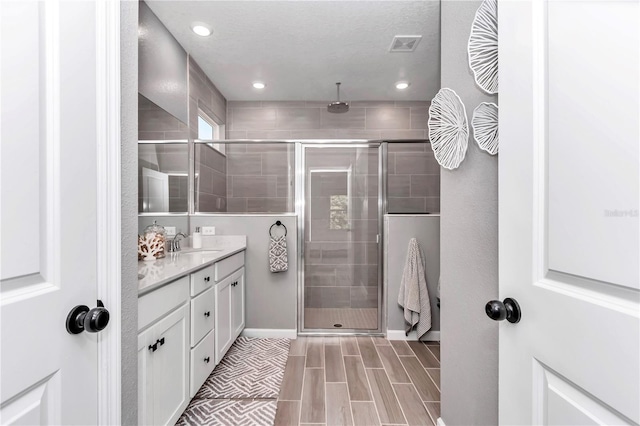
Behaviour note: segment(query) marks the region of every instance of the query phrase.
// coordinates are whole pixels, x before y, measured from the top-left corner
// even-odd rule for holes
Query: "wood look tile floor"
[[[440,347],[438,342],[419,342],[389,341],[383,338],[359,337],[301,337],[292,341],[278,401],[275,426],[304,425],[320,425],[333,426],[344,425],[363,426],[386,425],[420,425],[433,426],[440,415]]]

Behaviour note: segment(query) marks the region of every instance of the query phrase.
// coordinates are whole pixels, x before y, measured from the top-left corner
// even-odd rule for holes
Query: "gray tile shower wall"
[[[294,146],[289,144],[268,144],[260,145],[238,144],[227,144],[226,148],[227,168],[227,213],[281,213],[294,211],[294,178]]]
[[[142,95],[138,93],[138,140],[168,140],[187,139],[189,136],[189,129],[187,125]]]
[[[218,89],[205,74],[192,57],[189,57],[189,72],[188,76],[189,80],[189,127],[191,130],[191,137],[195,139],[198,135],[198,115],[200,111],[220,125],[225,125],[227,117],[226,111],[227,107],[227,101]]]
[[[388,213],[440,213],[440,168],[428,143],[399,143],[397,144],[389,144],[388,153]]]
[[[228,101],[227,106],[227,139],[427,139],[428,101],[352,101],[349,112],[342,114],[331,114],[326,111],[327,101],[298,101],[292,102],[280,101]],[[389,212],[394,213],[432,213],[440,211],[440,170],[428,143],[412,144],[390,144],[388,163],[388,184]],[[244,145],[233,149],[227,156],[233,165],[234,173],[247,177],[253,176],[257,183],[258,177],[266,175],[264,168],[277,161],[247,152]],[[275,196],[264,193],[260,201],[250,202],[232,192],[233,181],[228,177],[229,212],[265,211],[272,212],[283,206],[282,193]],[[286,177],[280,173],[278,185],[285,185]],[[273,182],[264,181],[261,186],[277,185]],[[239,184],[252,181],[238,180]],[[271,190],[256,186],[255,189]]]
[[[217,150],[207,144],[203,144],[197,143],[194,150],[195,156],[195,179],[194,183],[195,193],[195,212],[206,213],[227,212],[227,158]]]
[[[365,148],[335,149],[327,148],[306,151],[308,187],[305,222],[305,308],[378,308],[378,256],[376,239],[378,232],[377,209],[378,151]],[[350,201],[345,218],[336,202],[336,197],[348,197]]]
[[[359,138],[372,139],[389,138],[398,139],[405,138],[418,139],[427,138],[428,101],[388,101],[377,102],[373,101],[351,102],[351,108],[346,114],[329,114],[325,108],[329,101],[262,102],[258,101],[229,101],[227,105],[227,139],[265,139],[269,138],[296,139],[323,138],[338,139]]]

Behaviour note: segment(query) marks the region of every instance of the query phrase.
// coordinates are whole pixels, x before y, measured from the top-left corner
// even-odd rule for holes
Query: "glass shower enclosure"
[[[308,144],[302,143],[298,151],[298,165],[296,209],[298,215],[300,258],[299,279],[299,332],[304,333],[368,333],[381,331],[382,286],[381,281],[381,247],[384,177],[381,151],[384,147],[379,143],[357,144]]]

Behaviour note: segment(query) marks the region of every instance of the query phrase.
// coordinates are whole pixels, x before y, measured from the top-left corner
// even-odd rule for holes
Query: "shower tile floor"
[[[375,308],[304,308],[304,323],[306,329],[327,329],[332,330],[336,329],[335,324],[342,324],[342,329],[352,329],[375,330],[378,328],[378,310]]]
[[[291,342],[285,373],[278,398],[275,425],[299,425],[308,424],[365,426],[386,424],[417,425],[433,426],[440,415],[440,347],[438,342],[418,342],[390,341],[383,338],[359,337],[302,337]]]

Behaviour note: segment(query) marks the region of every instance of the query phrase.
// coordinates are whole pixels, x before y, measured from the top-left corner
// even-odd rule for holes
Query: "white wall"
[[[387,327],[389,331],[404,332],[404,320],[403,311],[397,302],[399,289],[407,254],[408,243],[411,238],[416,238],[423,251],[426,262],[425,266],[427,278],[427,285],[431,303],[432,332],[440,332],[440,311],[437,305],[437,288],[440,275],[440,215],[419,215],[415,216],[399,215],[385,215],[385,268],[384,277],[387,296]]]

